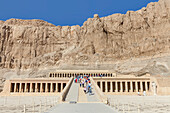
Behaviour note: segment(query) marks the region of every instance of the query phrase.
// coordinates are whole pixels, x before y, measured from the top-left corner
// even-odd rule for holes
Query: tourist
[[[138,90],[138,96],[140,96],[140,92]]]
[[[88,80],[86,78],[85,82],[87,86],[87,84]]]
[[[89,87],[89,95],[93,94],[92,93],[92,89],[90,85]]]
[[[89,87],[86,83],[86,93],[90,92],[89,91]]]
[[[81,84],[82,84],[80,81],[80,86],[81,88]]]
[[[146,96],[146,91],[143,91],[143,96]]]
[[[86,95],[86,87],[84,87],[84,92]]]
[[[82,87],[84,87],[84,79],[82,82]]]

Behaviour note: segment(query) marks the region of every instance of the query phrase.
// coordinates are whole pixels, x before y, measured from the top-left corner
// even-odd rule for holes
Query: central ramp
[[[85,94],[82,87],[79,87],[79,97],[78,102],[81,103],[85,103],[94,102],[92,103],[98,102],[96,103],[100,102],[99,98],[94,88],[93,87],[92,85],[92,92],[93,92],[90,96],[89,93]]]
[[[78,100],[79,93],[78,95],[79,91],[79,84],[73,82],[71,86],[69,91],[65,100],[67,102],[71,102],[69,103],[73,102],[77,102]]]
[[[85,103],[94,102],[92,103],[98,102],[96,103],[101,102],[98,95],[97,94],[95,90],[95,87],[94,89],[92,85],[92,94],[86,93],[85,93],[83,89],[85,88],[79,86],[79,83],[74,83],[74,81],[71,85],[70,89],[65,100],[66,102],[73,103],[78,103],[76,102],[81,103]]]
[[[49,113],[117,113],[114,109],[109,106],[106,105],[102,103],[80,103],[74,104],[65,103],[57,105],[57,107],[55,107],[48,112]]]

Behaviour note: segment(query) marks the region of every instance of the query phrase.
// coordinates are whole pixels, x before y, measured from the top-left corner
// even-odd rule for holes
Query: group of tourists
[[[92,86],[91,82],[90,77],[89,75],[86,75],[82,76],[77,76],[74,80],[75,83],[79,83],[80,85],[80,87],[82,87],[84,91],[85,94],[88,94],[89,92],[89,95],[92,95]]]
[[[146,91],[143,91],[143,96],[146,96]],[[138,90],[137,94],[138,92],[138,96],[142,96]]]

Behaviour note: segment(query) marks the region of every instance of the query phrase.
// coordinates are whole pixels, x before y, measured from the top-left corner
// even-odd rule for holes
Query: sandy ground
[[[0,113],[23,113],[24,111],[24,104],[26,107],[26,113],[33,113],[34,110],[34,113],[39,113],[40,111],[42,112],[46,111],[56,104],[57,104],[57,100],[58,96],[1,96],[0,99]]]
[[[112,95],[108,95],[109,100],[110,104],[110,106],[111,106],[117,111],[121,113],[126,113],[124,112],[133,113],[170,113],[170,96],[126,96],[114,95],[116,96]]]
[[[111,95],[107,95],[109,99],[110,106],[117,112],[120,113],[170,113],[170,96],[131,96]],[[0,113],[23,113],[24,111],[24,104],[26,107],[26,113],[33,113],[45,112],[49,112],[50,109],[51,111],[51,107],[57,105],[55,104],[59,104],[56,101],[58,97],[59,96],[1,96],[0,99]]]

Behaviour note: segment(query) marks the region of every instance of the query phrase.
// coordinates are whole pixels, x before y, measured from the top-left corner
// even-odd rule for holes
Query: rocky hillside
[[[45,67],[52,66],[61,67],[64,65],[72,65],[81,64],[89,66],[97,63],[102,64],[113,64],[118,61],[123,60],[127,60],[131,58],[150,57],[164,53],[169,53],[170,49],[170,0],[161,0],[156,3],[151,3],[146,6],[140,10],[136,11],[129,11],[125,14],[115,14],[105,17],[100,18],[96,13],[93,18],[89,18],[82,26],[56,26],[44,21],[40,20],[28,20],[12,19],[5,21],[0,21],[0,67],[2,68],[22,70],[38,68],[40,69]]]

